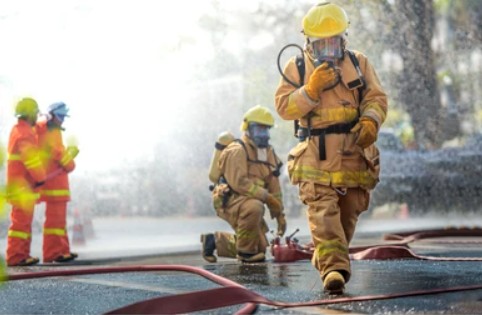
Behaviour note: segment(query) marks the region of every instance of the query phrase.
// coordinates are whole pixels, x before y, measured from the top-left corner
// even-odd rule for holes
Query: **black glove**
[[[37,188],[45,184],[45,181],[39,181],[41,182],[37,182],[34,184],[34,188]]]

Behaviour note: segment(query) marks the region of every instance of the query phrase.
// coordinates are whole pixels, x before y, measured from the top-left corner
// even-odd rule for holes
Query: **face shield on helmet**
[[[270,136],[269,133],[270,126],[257,123],[249,123],[248,126],[248,134],[249,138],[251,138],[258,148],[267,148],[269,145]]]
[[[314,59],[320,61],[334,61],[343,58],[344,50],[344,38],[341,36],[333,36],[333,37],[317,39],[311,41],[311,45],[312,53]]]

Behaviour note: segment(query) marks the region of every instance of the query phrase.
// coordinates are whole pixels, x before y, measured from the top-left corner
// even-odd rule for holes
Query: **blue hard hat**
[[[48,108],[48,113],[49,113],[58,117],[64,117],[69,116],[68,113],[69,109],[65,103],[63,102],[58,102],[51,104]]]

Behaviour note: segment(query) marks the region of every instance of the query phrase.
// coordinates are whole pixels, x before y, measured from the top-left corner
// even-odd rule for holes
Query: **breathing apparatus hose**
[[[284,46],[280,51],[277,58],[277,65],[279,72],[285,81],[287,82],[296,88],[300,88],[302,86],[299,84],[295,83],[286,77],[286,75],[284,74],[280,64],[281,57],[284,51],[288,48],[293,47],[297,48],[301,51],[301,55],[303,55],[304,52],[302,47],[296,44],[288,44]]]

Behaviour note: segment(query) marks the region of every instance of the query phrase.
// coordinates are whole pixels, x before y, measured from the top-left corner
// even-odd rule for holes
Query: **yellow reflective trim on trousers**
[[[24,164],[27,169],[31,169],[41,167],[42,165],[42,164],[39,157],[37,156],[32,158],[31,158],[25,161]]]
[[[43,235],[48,235],[65,236],[66,234],[66,233],[65,229],[53,228],[47,228],[43,230]]]
[[[9,154],[8,156],[8,160],[11,161],[21,161],[21,159],[20,155],[16,154]]]
[[[256,179],[255,181],[255,185],[259,186],[260,187],[264,187],[265,183],[262,179]]]
[[[370,175],[368,171],[340,171],[332,172],[320,170],[310,166],[296,166],[290,174],[290,178],[294,181],[312,181],[326,185],[339,185],[341,186],[346,185],[351,186],[364,185],[368,186],[372,185],[376,182]]]
[[[41,193],[44,196],[51,196],[55,197],[64,196],[70,196],[70,191],[68,190],[42,190]]]
[[[236,232],[236,237],[237,235],[238,240],[243,239],[255,239],[258,233],[256,232],[258,231],[254,231],[242,229],[238,229]]]
[[[14,238],[18,238],[22,239],[27,240],[31,238],[31,234],[26,232],[21,231],[9,230],[8,233],[8,237]]]
[[[255,196],[257,191],[258,191],[259,188],[260,187],[254,184],[252,184],[249,189],[247,193],[248,196],[253,197]]]
[[[294,99],[291,94],[288,99],[288,104],[286,108],[286,114],[291,117],[299,117],[303,114],[302,113],[294,100]]]
[[[333,253],[339,253],[345,255],[349,254],[348,253],[348,249],[345,245],[340,242],[335,240],[336,241],[326,241],[321,243],[317,245],[316,252],[318,257],[324,256]]]
[[[227,251],[233,256],[231,257],[235,257],[237,253],[236,242],[236,235],[233,235],[229,237],[229,241],[227,247]]]
[[[30,193],[26,192],[16,191],[17,192],[12,192],[8,194],[8,199],[14,201],[19,201],[17,200],[25,201],[29,201],[36,200],[40,198],[40,194],[36,193]]]
[[[215,197],[213,203],[214,209],[218,209],[222,207],[222,204],[223,202],[221,197]]]

